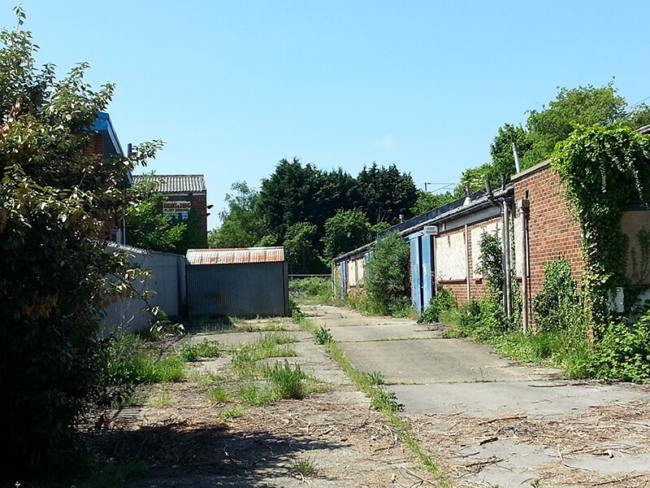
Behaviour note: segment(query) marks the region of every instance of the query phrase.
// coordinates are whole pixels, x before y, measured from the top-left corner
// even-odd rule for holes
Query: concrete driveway
[[[364,372],[380,372],[413,423],[421,444],[447,463],[448,472],[457,474],[458,486],[479,486],[522,487],[541,479],[539,486],[650,486],[650,443],[643,441],[650,433],[650,387],[626,384],[606,385],[595,382],[566,381],[559,370],[522,364],[491,353],[491,347],[466,340],[442,339],[440,328],[417,324],[413,320],[378,317],[365,317],[352,310],[329,306],[317,306],[306,310],[317,325],[328,328],[353,365]],[[572,437],[561,428],[552,427],[564,423],[572,429],[578,437]],[[623,443],[626,449],[617,451],[608,448],[614,441]],[[593,430],[606,419],[610,430]],[[625,422],[626,417],[637,422],[631,429]],[[627,407],[634,417],[624,413],[612,419]]]

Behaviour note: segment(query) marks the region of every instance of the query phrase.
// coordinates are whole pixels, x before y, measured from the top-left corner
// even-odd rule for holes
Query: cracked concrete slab
[[[380,371],[389,383],[425,384],[443,382],[523,381],[555,378],[560,372],[550,369],[516,364],[510,360],[491,353],[491,346],[475,344],[465,340],[449,339],[419,339],[415,340],[350,342],[339,344],[354,366],[366,372]]]
[[[650,395],[614,385],[595,384],[573,384],[569,382],[500,382],[489,383],[469,383],[414,385],[393,385],[389,387],[405,407],[405,412],[411,414],[427,414],[448,415],[460,413],[479,418],[489,418],[512,414],[520,414],[530,416],[550,416],[582,412],[593,406],[600,406],[619,402],[623,403],[646,399],[650,402]]]
[[[411,421],[429,443],[420,446],[436,451],[442,441],[446,447],[447,458],[462,486],[498,486],[502,488],[527,486],[536,480],[541,480],[541,486],[592,486],[596,483],[608,486],[640,486],[650,479],[650,453],[645,444],[609,436],[607,443],[597,442],[599,438],[591,436],[589,420],[578,424],[580,438],[591,443],[588,449],[561,449],[567,438],[535,440],[536,422],[561,422],[573,418],[600,418],[589,413],[601,409],[631,408],[634,417],[624,420],[614,416],[609,421],[635,425],[644,432],[650,425],[642,406],[650,402],[650,389],[631,385],[567,381],[560,370],[518,363],[491,353],[491,347],[464,340],[435,338],[439,331],[430,331],[410,320],[363,317],[356,312],[334,307],[316,307],[313,311],[316,324],[328,327],[352,364],[361,371],[381,373]],[[482,444],[474,432],[489,436]],[[557,436],[567,435],[570,430],[563,429]],[[605,426],[597,425],[595,429],[602,433]],[[508,419],[523,418],[522,424]],[[460,425],[469,430],[459,432]],[[636,484],[624,484],[633,479]]]

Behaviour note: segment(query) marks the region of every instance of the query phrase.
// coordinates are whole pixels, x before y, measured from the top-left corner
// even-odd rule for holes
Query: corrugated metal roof
[[[135,183],[145,181],[149,181],[154,180],[159,182],[158,189],[161,193],[192,193],[207,192],[204,175],[156,175],[134,175],[133,179]]]
[[[263,247],[243,248],[221,249],[188,249],[186,257],[190,264],[194,265],[207,264],[229,264],[252,263],[279,262],[284,261],[284,247],[279,246],[275,247]]]

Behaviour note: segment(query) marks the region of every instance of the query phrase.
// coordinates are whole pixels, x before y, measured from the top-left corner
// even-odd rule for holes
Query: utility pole
[[[428,192],[428,184],[433,184],[430,182],[424,182],[425,190],[425,192]]]

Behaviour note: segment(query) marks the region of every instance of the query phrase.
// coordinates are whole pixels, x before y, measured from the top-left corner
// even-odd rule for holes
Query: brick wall
[[[99,134],[95,134],[92,139],[91,144],[85,149],[84,153],[87,155],[95,155],[104,156],[104,141],[103,136]]]
[[[560,254],[570,262],[572,267],[572,276],[579,280],[583,269],[581,237],[581,229],[574,217],[575,211],[569,207],[564,195],[564,191],[559,187],[560,179],[556,171],[547,165],[541,164],[531,170],[521,177],[514,180],[514,195],[515,201],[528,198],[529,202],[529,247],[530,265],[529,294],[532,299],[541,290],[544,279],[544,263],[555,260]],[[531,307],[531,320],[534,320]],[[519,209],[515,215],[519,216]]]
[[[207,195],[189,195],[175,195],[169,196],[165,195],[168,202],[179,201],[190,201],[193,209],[197,212],[201,225],[201,229],[204,236],[207,236],[208,231],[207,226]]]

